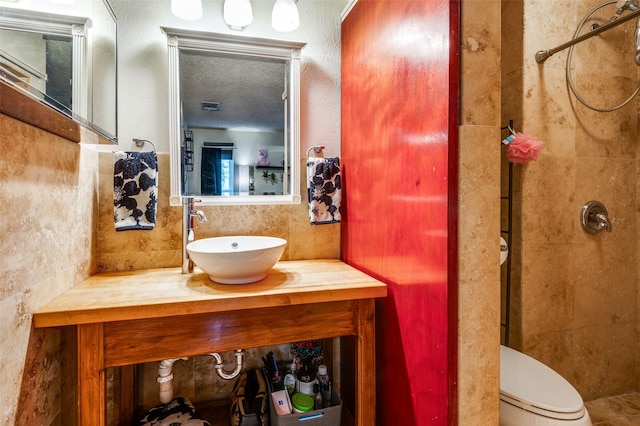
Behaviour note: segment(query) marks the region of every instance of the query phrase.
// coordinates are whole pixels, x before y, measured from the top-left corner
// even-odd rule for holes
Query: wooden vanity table
[[[34,313],[35,328],[69,326],[77,326],[78,366],[78,421],[81,426],[105,425],[106,413],[105,395],[106,387],[105,369],[167,359],[308,340],[356,335],[356,425],[373,426],[375,422],[375,336],[374,332],[375,298],[386,297],[386,285],[339,261],[331,260],[280,261],[261,282],[243,285],[222,285],[211,282],[205,273],[182,274],[180,268],[174,268],[95,274]]]

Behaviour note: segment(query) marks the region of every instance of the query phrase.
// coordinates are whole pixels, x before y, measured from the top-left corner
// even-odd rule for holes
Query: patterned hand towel
[[[185,397],[176,397],[169,402],[155,407],[148,411],[144,417],[138,423],[139,426],[210,426],[210,423],[202,418],[189,399]]]
[[[116,231],[133,230],[150,230],[154,228],[156,220],[157,192],[157,180],[158,176],[157,161],[157,156],[155,152],[127,152],[119,151],[114,153],[114,222]]]
[[[341,176],[340,161],[339,157],[329,158],[320,158],[316,157],[307,159],[308,198],[310,221],[311,224],[323,224],[340,222],[341,216],[340,210],[341,194]]]

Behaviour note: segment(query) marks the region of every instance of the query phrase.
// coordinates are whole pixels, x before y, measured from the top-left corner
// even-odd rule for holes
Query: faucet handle
[[[609,219],[602,213],[596,213],[595,216],[595,220],[600,228],[604,229],[608,232],[611,232],[611,224]]]
[[[207,218],[205,214],[202,210],[190,210],[189,214],[192,216],[198,217],[199,221],[202,223],[203,223],[207,222]]]
[[[581,224],[583,229],[590,234],[596,234],[604,230],[608,232],[612,232],[612,227],[610,219],[608,217],[608,213],[606,207],[601,203],[597,201],[590,201],[585,203],[581,211]]]

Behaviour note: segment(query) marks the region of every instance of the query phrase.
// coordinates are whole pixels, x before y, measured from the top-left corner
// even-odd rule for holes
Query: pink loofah
[[[542,146],[544,142],[539,141],[533,136],[517,132],[513,140],[507,145],[506,150],[509,161],[513,163],[523,164],[536,159],[540,152]]]

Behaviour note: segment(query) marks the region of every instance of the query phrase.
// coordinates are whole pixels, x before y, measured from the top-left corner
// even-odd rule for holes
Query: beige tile
[[[625,159],[586,159],[576,159],[576,189],[574,197],[574,216],[576,236],[575,242],[584,242],[613,241],[621,242],[625,240],[629,243],[636,239],[636,206],[635,184],[636,178],[636,161]],[[603,232],[594,236],[585,232],[579,224],[580,212],[583,204],[591,200],[601,201],[607,209],[609,217],[613,225],[611,233]]]
[[[459,197],[459,230],[461,237],[459,243],[459,255],[464,261],[460,263],[460,278],[482,276],[487,277],[492,276],[497,280],[499,276],[499,246],[500,228],[498,183],[499,179],[499,170],[494,166],[499,159],[498,129],[489,127],[471,126],[461,128],[460,136]]]
[[[208,220],[205,224],[196,222],[195,234],[197,239],[210,237],[230,235],[268,235],[287,239],[289,235],[289,217],[288,206],[204,206],[200,208],[206,213]]]
[[[576,101],[576,113],[578,117],[576,124],[576,156],[590,158],[622,158],[635,159],[637,154],[637,139],[638,119],[636,102],[631,102],[626,107],[607,113],[594,111]],[[623,91],[612,96],[609,90],[605,91],[609,96],[603,96],[601,91],[597,91],[595,95],[589,95],[587,90],[583,97],[583,91],[578,92],[585,100],[589,99],[589,105],[600,108],[610,108],[623,102],[633,91],[635,87],[628,92]],[[618,84],[610,82],[614,87],[619,88]],[[595,74],[592,78],[596,78]]]
[[[602,398],[585,402],[585,406],[589,413],[592,421],[594,425],[635,425],[640,418],[640,406],[639,402],[640,396],[634,392],[625,394]]]
[[[635,363],[634,348],[635,324],[610,324],[594,327],[587,327],[576,330],[574,336],[574,368],[575,386],[586,401],[604,396],[623,394],[634,390],[635,379],[630,372],[634,371]]]
[[[544,142],[541,152],[541,157],[549,156],[571,158],[575,157],[575,133],[576,117],[569,98],[565,95],[566,91],[565,74],[563,70],[535,65],[529,65],[524,68],[523,86],[523,109],[522,114],[524,118],[523,128],[517,130],[536,137],[540,141]]]
[[[617,417],[612,420],[609,420],[592,425],[594,426],[635,426],[640,424],[640,416],[634,416],[628,417]]]
[[[560,244],[572,242],[575,213],[572,201],[575,188],[575,173],[574,162],[570,159],[543,157],[532,163],[525,165],[522,171],[522,208],[521,212],[522,228],[522,237],[525,244]]]
[[[523,62],[522,60],[523,42],[523,1],[501,1],[501,42],[502,46],[501,57],[502,85],[512,89],[518,87],[514,83],[519,80],[521,83],[521,78]],[[509,78],[505,79],[505,74],[509,74],[517,78],[513,79]],[[504,93],[503,94],[502,105],[505,106]],[[516,77],[519,73],[520,77]]]
[[[625,415],[640,415],[640,394],[637,392],[630,392],[632,393],[627,393],[619,396],[623,401],[622,405],[624,406],[623,411]]]
[[[5,403],[0,419],[1,424],[62,424],[59,413],[73,392],[62,392],[65,385],[74,386],[73,380],[68,380],[65,364],[72,361],[64,358],[62,350],[67,344],[73,351],[73,344],[67,341],[60,330],[34,331],[31,325],[31,313],[95,271],[95,224],[93,220],[97,211],[97,156],[76,144],[0,114],[0,213],[0,268],[3,272],[0,287],[0,319],[5,326],[0,333],[0,372],[0,397]]]
[[[499,241],[500,229],[499,198],[499,170],[495,165],[500,163],[499,128],[478,126],[464,126],[460,128],[459,217],[459,241],[458,254],[459,275],[458,279],[459,325],[459,402],[460,424],[496,424],[498,409],[497,390],[499,386],[499,345],[500,293]],[[475,359],[469,364],[468,359]]]
[[[180,206],[169,206],[169,197],[170,179],[168,154],[160,153],[158,157],[158,200],[156,225],[153,230],[144,230],[116,231],[113,220],[113,154],[109,152],[100,153],[100,189],[98,227],[98,267],[100,271],[107,271],[133,269],[143,269],[180,266],[181,262],[182,229],[181,220],[182,211]]]
[[[532,65],[545,71],[552,69],[564,69],[566,55],[566,51],[555,54],[542,65],[538,65],[535,61],[535,55],[537,51],[551,49],[568,41],[571,37],[577,24],[576,13],[577,2],[570,0],[555,1],[551,3],[546,0],[528,0],[523,2],[524,6],[524,59],[526,66]]]
[[[636,318],[636,301],[637,287],[635,261],[635,252],[615,243],[602,242],[601,244],[575,244],[572,261],[575,281],[574,287],[575,299],[575,314],[574,323],[575,327],[622,324],[632,323]],[[622,351],[622,347],[617,350]]]
[[[461,11],[462,29],[461,46],[461,124],[468,125],[483,125],[498,126],[500,117],[500,26],[495,24],[500,22],[500,1],[488,0],[486,1],[467,1]]]
[[[522,324],[527,333],[539,334],[571,328],[574,321],[574,299],[575,271],[572,267],[572,260],[575,256],[572,244],[559,244],[555,245],[526,245],[523,249],[523,256],[527,261],[524,267],[522,281],[524,309],[522,315]]]

